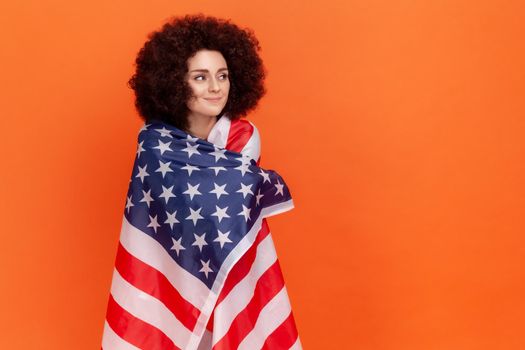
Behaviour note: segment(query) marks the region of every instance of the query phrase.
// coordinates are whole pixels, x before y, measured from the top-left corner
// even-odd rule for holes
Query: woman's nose
[[[219,83],[216,78],[212,78],[210,79],[209,90],[212,91],[219,91],[220,87]]]

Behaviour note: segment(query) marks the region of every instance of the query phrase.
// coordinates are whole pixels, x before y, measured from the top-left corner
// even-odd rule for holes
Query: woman
[[[146,123],[139,134],[139,143],[126,204],[102,343],[105,349],[301,349],[300,343],[266,218],[291,209],[293,205],[289,191],[281,177],[273,171],[259,168],[260,152],[259,134],[253,123],[241,118],[254,108],[264,93],[264,69],[258,53],[259,46],[254,34],[227,21],[199,15],[171,19],[160,31],[153,33],[138,54],[135,73],[129,82],[135,93],[137,110]]]

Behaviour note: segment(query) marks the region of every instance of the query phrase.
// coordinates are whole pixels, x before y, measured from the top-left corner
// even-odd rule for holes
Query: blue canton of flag
[[[282,178],[275,171],[263,169],[255,165],[255,161],[240,154],[217,146],[205,140],[194,137],[171,125],[155,120],[143,127],[138,136],[138,146],[124,212],[126,219],[135,227],[155,239],[181,267],[199,279],[211,289],[219,273],[228,273],[220,270],[230,253],[243,240],[255,223],[265,217],[288,210],[292,202],[289,190]],[[288,203],[287,207],[281,209],[279,204]]]

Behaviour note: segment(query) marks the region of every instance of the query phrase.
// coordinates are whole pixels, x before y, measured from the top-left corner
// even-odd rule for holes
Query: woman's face
[[[187,105],[190,111],[190,115],[216,116],[220,114],[227,102],[230,85],[226,61],[219,51],[206,50],[204,49],[199,51],[187,60],[188,68],[187,81],[194,95],[188,100]]]

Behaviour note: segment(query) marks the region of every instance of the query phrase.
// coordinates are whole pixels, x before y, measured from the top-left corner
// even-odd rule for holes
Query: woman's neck
[[[189,125],[187,131],[192,135],[206,140],[211,130],[217,121],[217,116],[209,116],[198,114],[190,114],[187,119]]]

